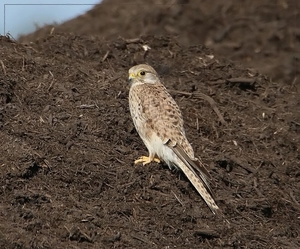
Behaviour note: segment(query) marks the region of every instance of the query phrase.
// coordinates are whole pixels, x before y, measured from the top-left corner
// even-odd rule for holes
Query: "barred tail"
[[[206,187],[206,183],[203,182],[200,178],[195,172],[195,171],[190,170],[190,168],[180,160],[179,159],[180,163],[177,164],[192,184],[196,189],[207,205],[214,214],[218,214],[219,215],[222,213],[212,196]]]

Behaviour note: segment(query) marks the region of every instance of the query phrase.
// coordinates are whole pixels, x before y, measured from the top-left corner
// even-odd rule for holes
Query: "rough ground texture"
[[[300,81],[300,0],[245,0],[241,1],[207,0],[104,0],[102,3],[84,15],[59,25],[48,25],[29,35],[20,37],[19,41],[33,41],[39,37],[45,37],[50,33],[52,28],[55,27],[54,32],[70,32],[83,35],[95,35],[109,39],[114,39],[120,36],[127,38],[135,38],[143,34],[165,35],[167,34],[175,36],[180,44],[186,46],[203,44],[212,48],[218,55],[241,63],[245,68],[250,67],[270,76],[272,80],[292,84]]]
[[[199,45],[190,47],[174,38],[146,36],[134,41],[127,39],[139,36],[130,24],[126,32],[131,35],[126,39],[110,37],[110,29],[102,30],[105,40],[96,36],[78,35],[63,33],[46,34],[28,44],[22,44],[5,37],[0,37],[0,178],[0,248],[275,248],[300,248],[300,92],[295,67],[288,67],[294,74],[279,74],[284,81],[272,81],[269,77],[223,59],[217,52]],[[197,154],[207,166],[217,185],[213,187],[218,203],[225,217],[214,217],[186,178],[178,172],[171,172],[165,165],[151,164],[146,166],[132,165],[136,158],[147,153],[133,126],[128,109],[128,95],[127,72],[130,67],[141,62],[149,63],[159,72],[165,84],[179,105],[183,113],[187,135]],[[288,10],[277,7],[288,2],[280,1],[264,9],[288,22]],[[295,52],[290,48],[286,49],[285,37],[276,41],[278,51],[287,59]],[[241,49],[252,56],[254,51],[248,47],[259,47],[259,38],[245,39]],[[115,22],[115,28],[127,22],[125,16],[126,10],[119,9],[124,15],[107,19],[107,23]],[[78,32],[96,23],[87,18],[76,20]],[[265,54],[259,53],[254,55],[257,63],[264,64]],[[141,45],[148,45],[152,49],[146,54]],[[98,10],[100,14],[108,5],[108,0]],[[235,18],[231,15],[225,15],[228,24]],[[230,4],[228,11],[242,11]],[[299,36],[293,35],[294,44],[299,44]],[[247,12],[256,7],[248,2]],[[210,2],[214,8],[219,9],[218,3]],[[140,5],[129,8],[138,12]],[[200,17],[196,12],[190,18]],[[195,31],[200,24],[193,23]],[[110,7],[107,11],[119,11]],[[221,24],[210,21],[216,27]],[[228,51],[228,59],[233,54]],[[68,30],[74,32],[75,26]]]

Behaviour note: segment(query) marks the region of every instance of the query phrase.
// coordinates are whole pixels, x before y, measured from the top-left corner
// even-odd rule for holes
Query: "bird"
[[[193,148],[187,139],[184,127],[183,117],[179,107],[175,101],[161,81],[158,74],[152,66],[145,64],[140,64],[130,68],[128,72],[129,74],[129,95],[128,99],[130,112],[135,128],[148,150],[149,156],[142,156],[133,162],[136,164],[141,163],[145,165],[151,162],[164,162],[172,170],[181,170],[196,189],[213,214],[220,214],[221,211],[214,199],[214,195],[210,186],[212,179],[209,173],[199,159],[195,157]]]

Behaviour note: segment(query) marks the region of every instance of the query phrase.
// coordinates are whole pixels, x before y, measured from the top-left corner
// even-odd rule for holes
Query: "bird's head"
[[[129,81],[131,86],[138,84],[155,84],[160,83],[160,81],[157,72],[150,66],[145,64],[141,64],[131,67],[129,70]]]

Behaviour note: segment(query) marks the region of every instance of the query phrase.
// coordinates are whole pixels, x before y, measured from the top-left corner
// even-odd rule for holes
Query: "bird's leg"
[[[153,161],[157,163],[160,163],[160,159],[155,157],[156,156],[151,154],[148,156],[142,156],[136,160],[135,159],[134,164],[141,163],[144,165],[151,163]]]

